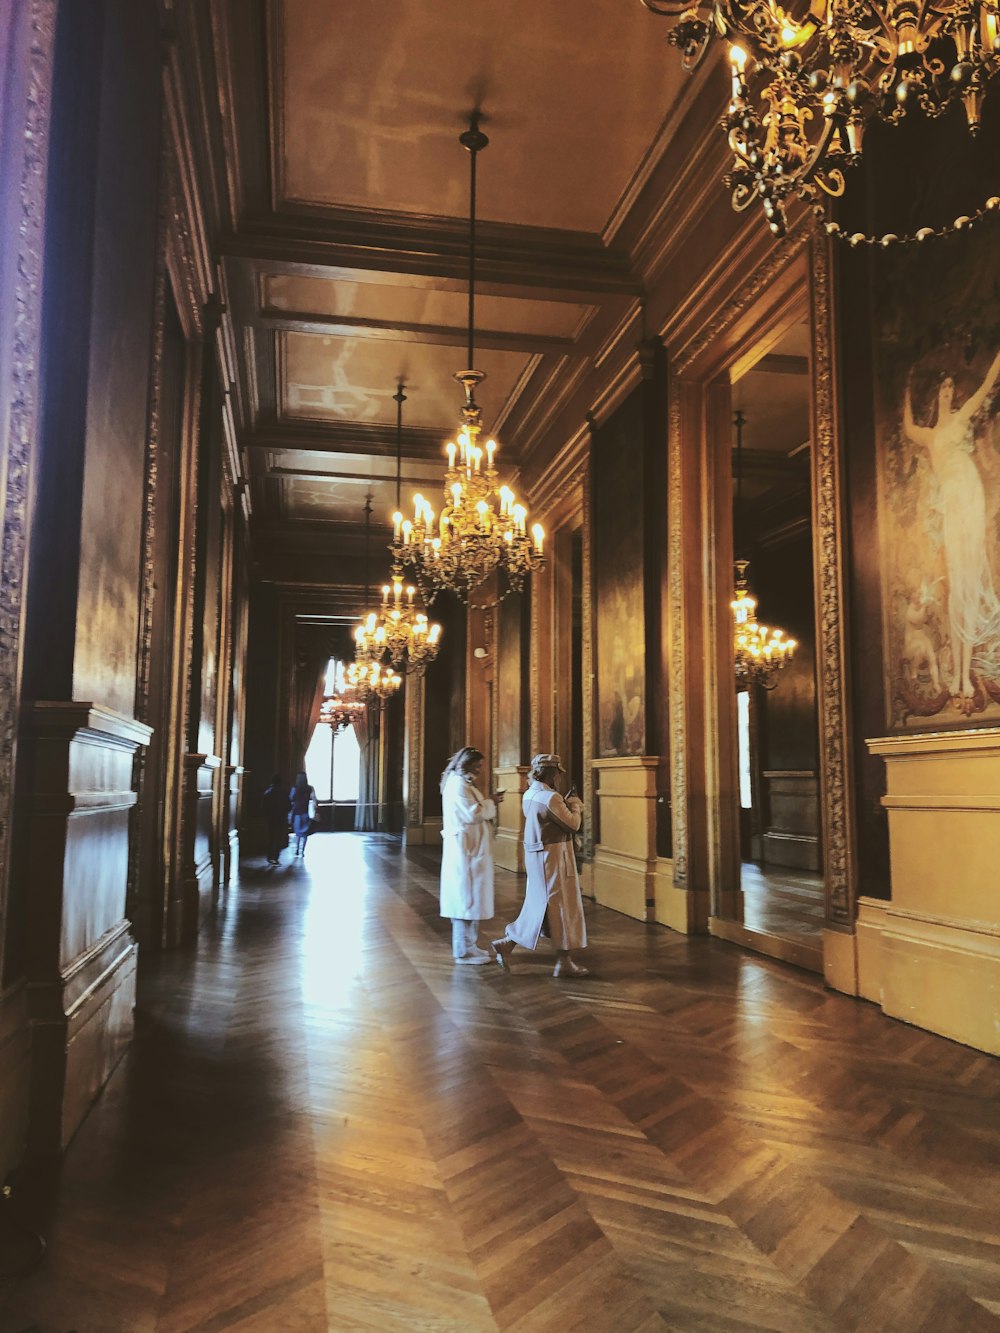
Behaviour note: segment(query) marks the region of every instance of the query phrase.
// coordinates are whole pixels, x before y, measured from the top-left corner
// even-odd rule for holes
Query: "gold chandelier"
[[[355,649],[355,660],[348,666],[346,674],[348,686],[355,697],[365,703],[371,701],[380,704],[398,690],[403,678],[383,662],[386,649],[386,632],[377,612],[369,611],[363,615],[361,623],[354,631]],[[365,501],[365,607],[369,604],[370,527],[372,508],[370,492]]]
[[[793,657],[798,642],[786,637],[783,630],[759,624],[756,618],[757,601],[749,591],[746,572],[750,562],[746,558],[735,559],[735,586],[733,599],[730,604],[734,620],[734,669],[738,685],[758,685],[769,691],[777,686],[779,673]],[[736,411],[734,419],[737,438],[737,477],[736,506],[737,530],[741,510],[743,429],[746,419],[742,411]]]
[[[319,722],[328,725],[335,734],[349,725],[364,711],[365,703],[358,698],[349,698],[339,694],[335,694],[323,698],[320,711]]]
[[[411,571],[428,603],[442,590],[450,590],[467,602],[473,590],[497,571],[499,577],[497,600],[522,589],[526,576],[544,565],[544,530],[536,523],[528,533],[527,512],[509,487],[500,485],[494,460],[498,444],[490,438],[481,446],[482,412],[475,398],[476,388],[487,376],[472,368],[456,373],[455,378],[466,391],[457,438],[446,445],[448,461],[443,488],[443,501],[439,516],[421,494],[414,497],[414,518],[406,520],[398,509],[394,517],[393,557],[401,566]],[[477,155],[490,142],[479,126],[479,114],[474,112],[469,129],[458,140],[470,154],[470,189],[468,367],[474,365],[476,175]]]
[[[742,559],[735,561],[736,575],[734,597],[731,604],[735,625],[734,638],[735,675],[738,683],[748,685],[756,684],[767,690],[773,689],[778,683],[778,674],[792,657],[797,646],[796,639],[786,638],[782,630],[759,624],[756,619],[757,601],[749,592],[746,574],[749,562]]]
[[[414,605],[415,589],[413,585],[403,586],[403,567],[394,542],[390,548],[393,553],[391,583],[382,586],[382,605],[374,628],[375,648],[379,655],[386,654],[393,667],[402,668],[407,674],[422,675],[426,668],[437,656],[441,631],[440,625],[430,623],[426,614]],[[402,406],[407,399],[400,382],[393,400],[397,403],[396,438],[397,461],[396,502],[398,514],[401,496]]]
[[[895,125],[913,107],[932,118],[961,101],[970,133],[978,133],[987,85],[1000,68],[1000,8],[997,0],[794,0],[787,11],[775,0],[696,0],[692,3],[641,0],[647,10],[674,21],[666,39],[681,49],[684,67],[690,72],[701,62],[715,34],[730,43],[731,96],[722,123],[735,159],[725,180],[737,212],[759,201],[775,236],[786,231],[786,203],[796,195],[825,217],[827,199],[845,193],[844,170],[860,162],[865,130],[874,119]],[[930,239],[937,232],[925,226],[912,235],[875,237],[858,232],[845,236],[836,222],[828,222],[826,230],[855,244],[892,244]],[[961,229],[1000,209],[1000,197],[991,197],[974,215],[958,217],[948,230]]]
[[[402,683],[402,676],[391,668],[378,661],[364,663],[356,661],[348,666],[346,675],[348,684],[358,699],[366,703],[371,702],[381,705],[398,691]]]

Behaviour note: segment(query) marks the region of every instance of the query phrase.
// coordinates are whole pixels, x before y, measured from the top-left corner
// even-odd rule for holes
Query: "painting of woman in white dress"
[[[1000,374],[1000,355],[998,351],[981,385],[956,408],[954,376],[942,371],[933,422],[923,426],[914,421],[909,383],[904,398],[904,431],[909,441],[926,450],[937,484],[947,582],[947,623],[952,664],[949,693],[962,706],[973,697],[972,660],[984,671],[1000,669],[1000,662],[988,654],[1000,636],[1000,608],[989,561],[985,486],[975,459],[974,418],[988,400]]]
[[[901,727],[959,725],[1000,721],[1000,265],[988,248],[954,262],[935,293],[923,291],[914,310],[913,273],[905,274],[883,307],[879,362],[879,514],[890,724]]]

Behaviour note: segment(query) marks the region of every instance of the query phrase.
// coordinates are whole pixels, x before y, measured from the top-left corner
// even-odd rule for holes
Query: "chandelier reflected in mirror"
[[[640,0],[649,11],[674,21],[666,39],[681,50],[684,67],[692,71],[703,59],[714,37],[730,43],[731,94],[722,122],[734,156],[726,181],[736,211],[760,203],[773,233],[783,235],[787,227],[786,206],[795,195],[825,217],[827,200],[845,193],[845,169],[860,163],[866,129],[874,119],[895,125],[913,108],[933,118],[960,102],[970,134],[978,134],[988,84],[1000,70],[1000,11],[997,0],[794,0],[786,9],[775,0],[700,0],[693,4]],[[876,237],[857,232],[845,237],[852,244],[924,241],[938,233],[926,226],[912,235]],[[946,230],[961,229],[1000,209],[1000,197],[990,197],[973,215],[960,217]],[[837,222],[827,223],[830,234],[841,234]]]
[[[748,559],[738,557],[734,562],[735,571],[733,599],[730,604],[734,623],[734,670],[738,687],[757,685],[770,692],[777,685],[779,673],[794,655],[798,641],[786,636],[783,630],[759,624],[756,618],[757,601],[750,592],[747,579]],[[734,418],[736,433],[736,484],[734,538],[738,550],[741,538],[743,439],[743,428],[747,419],[742,411],[736,411]]]
[[[450,590],[467,603],[473,591],[494,573],[498,574],[497,600],[523,588],[526,576],[544,564],[544,531],[538,523],[528,529],[527,511],[509,487],[501,484],[494,462],[498,446],[493,438],[482,443],[482,412],[475,395],[486,375],[470,367],[474,365],[477,155],[490,142],[479,126],[479,114],[474,112],[469,129],[460,136],[460,142],[470,155],[468,367],[454,376],[466,393],[457,436],[445,446],[448,459],[443,486],[443,499],[439,514],[422,495],[415,495],[413,519],[405,519],[399,509],[394,516],[393,557],[412,574],[429,605],[440,591]]]
[[[798,642],[792,638],[786,638],[782,630],[759,624],[756,619],[757,600],[749,593],[746,572],[750,561],[741,559],[734,562],[736,571],[734,597],[730,604],[734,620],[734,660],[736,681],[740,685],[758,685],[767,690],[771,690],[777,685],[779,672],[793,657]]]

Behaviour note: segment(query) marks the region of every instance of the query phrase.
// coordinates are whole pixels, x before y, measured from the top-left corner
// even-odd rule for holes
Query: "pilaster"
[[[504,766],[494,769],[496,789],[503,789],[507,795],[499,807],[494,852],[494,858],[496,865],[519,874],[525,874],[523,846],[524,820],[520,797],[527,788],[529,768],[525,765]]]
[[[26,876],[32,887],[32,922],[27,951],[28,1009],[33,1028],[30,1143],[37,1152],[54,1152],[64,1148],[132,1037],[137,947],[125,916],[131,811],[137,799],[132,786],[134,755],[151,737],[151,728],[93,702],[35,702],[29,714],[32,748]]]

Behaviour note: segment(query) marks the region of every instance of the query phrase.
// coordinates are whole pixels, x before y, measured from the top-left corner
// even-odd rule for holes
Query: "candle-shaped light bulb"
[[[544,530],[542,526],[536,523],[532,529],[532,533],[535,549],[538,554],[542,554],[544,537]]]
[[[452,485],[451,489],[453,505],[455,509],[459,508],[461,497],[461,493],[462,489],[460,483],[457,482]]]
[[[448,455],[448,463],[449,469],[454,469],[456,454],[456,444],[450,440],[446,446]]]
[[[430,626],[429,634],[428,636],[430,644],[436,644],[441,632],[441,626],[436,623]]]
[[[412,539],[413,525],[410,520],[406,519],[402,525],[402,533],[404,545],[409,545]]]
[[[744,76],[747,60],[747,53],[743,48],[734,44],[730,49],[729,55],[731,72],[732,94],[734,100],[738,102],[742,101],[744,93]]]
[[[497,446],[495,440],[489,439],[486,444],[487,458],[487,464],[488,468],[492,469],[494,456]]]
[[[415,587],[411,585],[406,588],[408,600],[410,605],[412,605],[415,593]]]
[[[401,585],[401,579],[395,578],[393,585],[393,593],[395,602],[398,606],[402,590]]]
[[[394,540],[398,541],[400,536],[400,532],[402,521],[403,521],[401,513],[397,511],[392,515],[392,519],[394,527]]]
[[[426,526],[429,533],[433,532],[435,521],[435,513],[428,504],[426,511]]]
[[[385,606],[388,600],[390,589],[389,585],[382,585],[382,596],[383,606]]]

